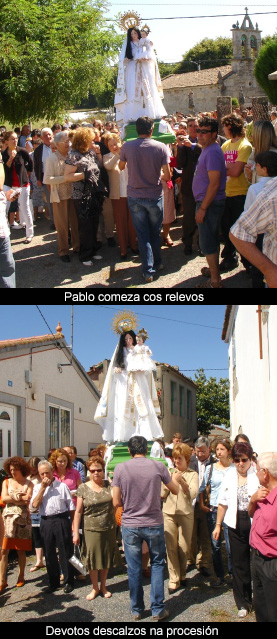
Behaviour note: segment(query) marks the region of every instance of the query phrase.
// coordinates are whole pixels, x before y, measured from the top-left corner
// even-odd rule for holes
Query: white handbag
[[[87,574],[87,570],[85,566],[84,566],[79,558],[78,559],[77,552],[77,548],[80,555],[80,550],[78,546],[74,546],[74,552],[73,556],[69,559],[69,561],[82,575],[86,575]]]

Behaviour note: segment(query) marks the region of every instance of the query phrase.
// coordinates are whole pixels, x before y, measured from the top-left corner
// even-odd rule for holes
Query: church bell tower
[[[245,7],[246,14],[240,27],[238,22],[232,26],[233,54],[232,69],[236,72],[242,71],[243,68],[248,73],[254,74],[253,73],[255,61],[258,55],[261,45],[261,32],[258,27],[258,24],[254,27],[250,17],[248,14],[248,8]]]

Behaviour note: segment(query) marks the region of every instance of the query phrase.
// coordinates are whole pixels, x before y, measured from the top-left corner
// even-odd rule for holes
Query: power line
[[[46,325],[53,337],[55,337],[51,329],[44,316],[39,307],[39,306],[36,305],[36,307],[44,321]]]
[[[191,19],[216,18],[233,17],[237,17],[241,16],[245,17],[245,14],[239,13],[234,14],[223,14],[211,15],[189,16],[181,16],[159,17],[152,18],[146,17],[141,18],[142,21],[147,20],[147,21],[160,20],[174,20]],[[258,15],[266,15],[277,14],[277,10],[273,12],[254,12],[256,13],[251,12],[251,16]],[[114,22],[117,18],[106,18],[106,22]]]
[[[39,306],[36,305],[36,307],[45,323],[47,327],[52,335],[54,339],[53,345],[59,350],[68,348],[68,347],[60,345],[60,342],[57,342],[56,338],[52,331],[43,314],[39,307]]]
[[[139,315],[154,318],[152,319],[157,319],[165,321],[169,321],[179,323],[208,328],[219,330],[222,330],[222,327],[209,326],[190,322],[187,322],[183,320],[179,320],[170,318],[166,318],[147,314],[138,312],[137,315]],[[113,307],[108,307],[99,305],[100,308],[104,308],[114,310],[118,310],[120,311],[121,309]]]
[[[168,3],[162,4],[158,2],[156,3],[148,3],[134,2],[131,4],[142,6],[156,6],[163,7],[168,6]],[[170,3],[170,6],[186,6],[184,7],[193,6],[206,6],[205,4],[199,3]],[[112,2],[109,6],[129,6],[130,2],[126,3],[122,2],[116,3]],[[210,7],[215,6],[222,6],[222,4],[209,4]],[[249,7],[260,7],[260,3],[259,5],[249,5]],[[262,6],[269,7],[274,7],[277,5],[264,5]],[[240,5],[242,4],[239,5],[232,4],[233,7],[237,6],[238,7],[242,6]],[[241,14],[239,15],[243,15],[245,14]],[[251,14],[252,16],[252,11]]]

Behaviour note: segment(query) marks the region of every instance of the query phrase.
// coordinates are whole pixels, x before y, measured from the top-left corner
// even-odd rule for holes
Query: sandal
[[[24,580],[20,580],[22,581],[18,581],[16,584],[16,587],[23,587],[25,585],[25,581]]]
[[[8,584],[6,581],[4,584],[0,586],[0,593],[4,591],[3,590],[8,586]]]

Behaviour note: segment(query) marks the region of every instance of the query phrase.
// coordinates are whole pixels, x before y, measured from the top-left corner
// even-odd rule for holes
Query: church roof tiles
[[[218,73],[220,72],[223,79],[224,77],[232,72],[232,67],[233,66],[229,65],[222,66],[193,72],[178,74],[174,74],[170,75],[163,79],[162,84],[164,90],[169,89],[201,86],[214,85],[218,84]]]

